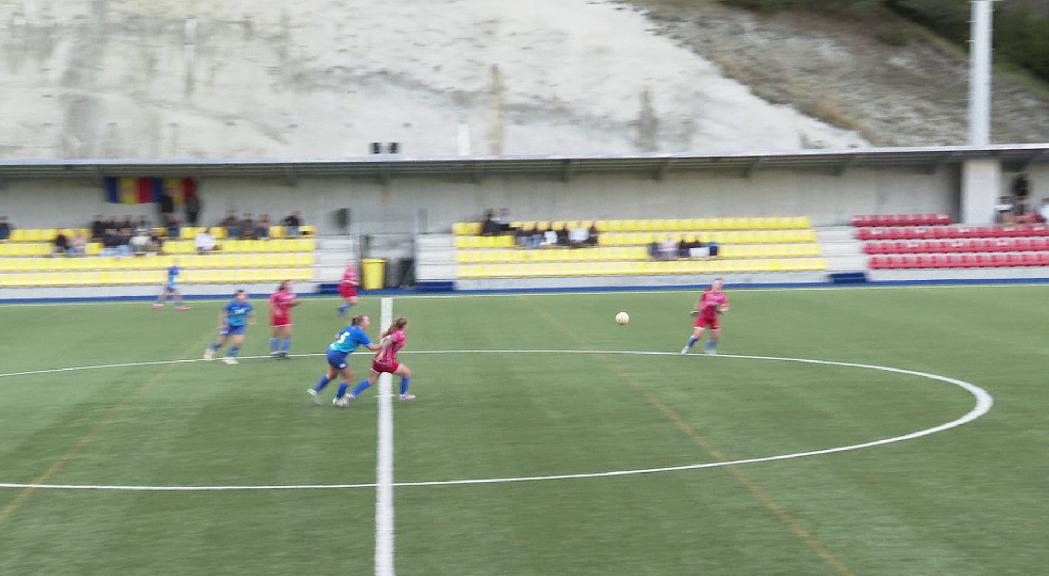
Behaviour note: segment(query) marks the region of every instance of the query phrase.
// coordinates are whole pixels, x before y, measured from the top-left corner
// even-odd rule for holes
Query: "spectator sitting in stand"
[[[97,241],[101,241],[104,237],[107,226],[106,222],[103,220],[101,215],[97,215],[90,225],[91,231],[91,239]]]
[[[150,240],[150,246],[149,250],[158,254],[163,254],[164,252],[163,245],[164,247],[164,241],[161,235],[151,231],[149,236]]]
[[[141,216],[135,226],[136,230],[138,229],[142,229],[151,230],[152,226],[151,222],[145,216]]]
[[[506,207],[499,210],[499,216],[495,220],[499,226],[500,233],[507,233],[512,232],[511,222],[509,210]]]
[[[574,248],[582,248],[587,246],[589,237],[588,229],[582,226],[577,227],[568,232],[568,238],[570,246]]]
[[[672,260],[676,258],[678,245],[672,238],[668,237],[660,243],[660,253],[662,258],[666,260]]]
[[[300,229],[303,224],[299,211],[295,211],[281,222],[284,227],[285,225],[285,236],[291,238],[300,236]]]
[[[134,224],[131,215],[125,215],[124,220],[118,224],[118,229],[123,230],[129,237],[132,232],[134,228]]]
[[[485,218],[482,224],[482,228],[481,235],[487,236],[498,235],[501,231],[501,226],[495,218],[492,210],[488,210],[486,213]]]
[[[552,229],[548,229],[543,233],[543,237],[542,246],[556,246],[558,242],[558,235],[556,231]]]
[[[194,240],[194,246],[199,254],[206,254],[216,249],[217,247],[215,239],[210,233],[210,229],[202,229],[196,236]]]
[[[8,221],[6,216],[0,216],[0,241],[5,241],[9,239],[11,234],[12,228]]]
[[[558,229],[556,230],[557,236],[557,244],[560,246],[570,246],[568,233],[567,226],[563,225]]]
[[[115,229],[111,227],[105,232],[102,244],[103,244],[102,255],[112,257],[117,256],[121,256],[129,254],[129,249],[123,236]]]
[[[53,247],[51,253],[52,256],[59,255],[66,255],[69,249],[69,240],[62,231],[59,231],[56,236],[53,242]]]
[[[592,223],[588,230],[588,237],[586,243],[592,247],[597,246],[598,242],[598,238],[599,232],[596,227],[596,225]]]
[[[258,239],[267,240],[270,238],[270,229],[271,225],[267,214],[262,214],[255,226],[255,234]]]
[[[136,256],[143,256],[149,251],[150,245],[150,238],[146,228],[138,228],[130,239],[129,244],[132,254]]]
[[[235,211],[230,210],[227,215],[218,225],[227,229],[227,237],[231,239],[240,239],[240,234],[239,223],[235,215]]]
[[[67,252],[67,256],[84,256],[86,252],[87,241],[81,232],[76,232],[73,238],[70,242],[69,248]]]
[[[241,238],[247,240],[252,240],[256,239],[256,225],[251,213],[245,213],[244,218],[240,221]]]
[[[177,217],[171,216],[166,224],[167,234],[168,238],[173,239],[178,239],[180,235],[180,225],[179,221]]]
[[[1038,215],[1042,222],[1049,222],[1049,197],[1042,199],[1042,204],[1038,211]]]

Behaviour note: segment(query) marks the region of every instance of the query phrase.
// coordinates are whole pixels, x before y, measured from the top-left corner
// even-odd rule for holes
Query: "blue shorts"
[[[220,331],[220,336],[225,336],[244,335],[247,327],[243,326],[230,326],[225,329]]]
[[[338,370],[346,369],[348,365],[348,353],[344,353],[339,351],[329,349],[327,352],[327,361],[330,366]]]

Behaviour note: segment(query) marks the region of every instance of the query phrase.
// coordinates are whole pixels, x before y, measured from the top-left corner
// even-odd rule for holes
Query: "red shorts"
[[[719,316],[715,314],[713,315],[702,315],[698,316],[695,322],[695,327],[704,328],[709,328],[713,330],[716,330],[720,328]]]
[[[339,287],[339,293],[341,297],[346,298],[357,296],[357,291],[356,286],[351,285],[347,284],[341,284]]]
[[[271,315],[271,326],[276,327],[287,326],[292,324],[290,316],[286,315]]]
[[[395,373],[399,367],[399,363],[396,361],[392,361],[389,363],[381,363],[377,361],[373,361],[371,368],[373,372],[380,373]]]

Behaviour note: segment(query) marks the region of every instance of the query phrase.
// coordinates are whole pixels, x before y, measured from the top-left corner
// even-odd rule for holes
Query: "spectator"
[[[558,235],[556,231],[552,229],[547,229],[544,233],[543,238],[542,245],[547,246],[556,246],[558,242]]]
[[[1013,218],[1012,214],[1014,207],[1010,197],[1006,196],[1001,196],[998,203],[995,207],[996,211],[996,223],[1001,224],[1013,224]]]
[[[104,234],[102,242],[102,256],[112,257],[121,255],[122,237],[114,227],[108,227]]]
[[[9,223],[6,216],[0,216],[0,241],[5,241],[9,239],[13,228]]]
[[[538,247],[541,244],[542,236],[533,231],[527,231],[522,228],[518,228],[515,233],[515,241],[521,248],[530,249]]]
[[[1042,222],[1049,222],[1049,197],[1047,197],[1042,199],[1042,204],[1038,212]]]
[[[1026,173],[1020,173],[1015,178],[1012,185],[1012,190],[1015,201],[1014,210],[1017,215],[1024,215],[1026,211],[1027,201],[1030,190],[1030,184],[1029,179]]]
[[[270,238],[270,230],[271,224],[267,214],[263,214],[255,225],[255,234],[258,239],[267,240]]]
[[[104,237],[107,226],[101,215],[96,215],[95,218],[91,224],[91,239],[97,241],[101,241]]]
[[[499,234],[501,231],[501,227],[499,223],[496,219],[492,210],[488,210],[486,213],[485,218],[482,224],[482,230],[481,234],[485,236],[490,236]]]
[[[131,253],[136,256],[143,256],[149,251],[151,242],[148,232],[146,228],[138,228],[130,239],[129,242]]]
[[[500,208],[499,215],[495,220],[499,227],[500,233],[512,232],[510,214],[508,208]]]
[[[239,223],[236,218],[234,209],[227,212],[226,218],[221,221],[219,225],[226,228],[228,237],[232,239],[239,239],[240,235]]]
[[[245,213],[244,217],[240,223],[241,239],[252,240],[256,239],[256,225],[251,213]]]
[[[164,244],[164,241],[161,235],[151,231],[149,236],[150,238],[150,242],[149,251],[159,254],[163,254],[164,252],[163,248]]]
[[[596,227],[596,225],[592,223],[588,230],[587,244],[592,247],[597,246],[598,242],[598,238],[599,232]]]
[[[201,202],[198,195],[195,193],[187,194],[184,207],[186,219],[190,227],[196,227],[198,222],[199,216],[201,209]]]
[[[588,229],[582,226],[575,227],[568,234],[569,245],[574,248],[581,248],[587,246],[589,235]]]
[[[59,255],[65,255],[69,249],[69,240],[62,231],[59,231],[56,236],[53,242],[53,247],[51,253],[52,256]]]
[[[216,249],[217,247],[215,239],[210,233],[210,229],[202,229],[196,236],[194,240],[194,246],[199,254],[206,254]]]
[[[677,243],[672,238],[668,237],[660,243],[660,252],[662,259],[667,260],[675,259],[677,254]]]
[[[161,216],[160,221],[165,222],[169,220],[173,216],[174,210],[174,199],[165,189],[161,195],[158,202]]]
[[[171,216],[166,224],[168,238],[175,239],[179,238],[180,234],[180,225],[177,217]]]
[[[557,235],[557,244],[560,246],[570,246],[568,230],[566,225],[563,225],[556,231]]]
[[[649,243],[647,248],[648,254],[651,259],[655,260],[660,258],[660,244],[658,241],[654,241]]]
[[[300,228],[303,224],[299,211],[295,211],[281,222],[284,227],[285,225],[285,236],[291,238],[300,236]]]
[[[133,221],[131,215],[125,215],[124,220],[120,224],[118,228],[124,232],[129,238],[134,228]]]
[[[76,232],[70,243],[67,253],[68,256],[84,256],[86,252],[87,241],[81,232]]]
[[[143,229],[150,230],[152,227],[151,223],[145,216],[141,216],[136,224],[136,229]]]

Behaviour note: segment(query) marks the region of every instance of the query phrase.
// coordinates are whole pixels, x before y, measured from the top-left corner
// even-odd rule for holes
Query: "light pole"
[[[969,134],[969,144],[973,146],[987,146],[990,142],[991,115],[992,33],[992,0],[972,0],[971,4],[972,12],[970,48]]]

